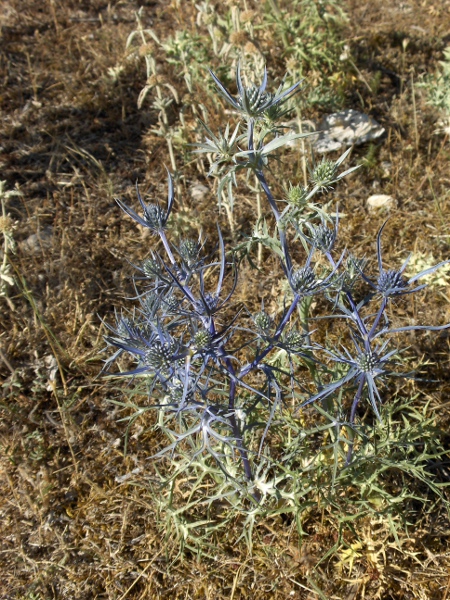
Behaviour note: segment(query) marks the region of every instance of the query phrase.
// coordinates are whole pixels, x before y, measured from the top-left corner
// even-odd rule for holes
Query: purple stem
[[[165,232],[163,229],[159,229],[158,233],[162,241],[168,257],[173,266],[174,264],[175,266],[176,262],[175,259],[171,251]]]
[[[247,449],[244,447],[239,426],[236,419],[235,412],[236,379],[236,376],[234,368],[230,359],[226,357],[225,363],[229,372],[234,376],[230,381],[229,398],[229,406],[230,414],[229,419],[233,430],[233,434],[240,454],[244,469],[245,474],[248,481],[253,481],[253,476],[248,456]],[[254,498],[258,500],[259,502],[259,498]]]
[[[368,335],[368,338],[371,339],[374,334],[377,327],[387,305],[388,301],[386,297],[384,297],[377,315],[371,329]]]
[[[364,342],[365,350],[370,353],[370,338],[365,325],[360,316],[358,311],[354,300],[350,291],[347,290],[344,292],[348,300],[352,310]],[[336,269],[336,264],[333,258],[328,251],[326,255],[333,268]]]
[[[357,407],[361,399],[364,386],[366,379],[364,375],[362,375],[359,384],[356,394],[351,407],[350,418],[349,422],[352,427],[354,423],[356,412]],[[353,440],[349,440],[349,446],[346,459],[345,466],[349,466],[351,462],[354,447]]]
[[[274,336],[271,340],[271,343],[250,363],[245,366],[239,373],[239,378],[242,378],[259,365],[261,361],[273,348],[275,343],[277,342],[281,335],[286,325],[289,321],[301,297],[298,293],[294,298],[294,299],[289,309],[280,323]]]
[[[269,188],[263,172],[259,170],[256,170],[255,173],[265,193],[268,200],[276,221],[278,228],[279,235],[284,254],[285,255],[287,272],[289,273],[291,271],[292,265],[288,248],[287,244],[286,235],[282,227],[279,227],[280,219],[280,214],[277,207],[275,200]]]

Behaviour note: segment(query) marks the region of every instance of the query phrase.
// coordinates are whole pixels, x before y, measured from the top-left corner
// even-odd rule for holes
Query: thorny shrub
[[[396,300],[425,288],[421,280],[450,261],[445,261],[408,278],[405,274],[409,259],[396,269],[387,269],[383,263],[382,238],[385,222],[374,241],[375,272],[368,269],[372,261],[337,251],[339,213],[318,199],[357,166],[341,172],[348,151],[336,161],[324,160],[310,168],[309,186],[287,186],[284,200],[275,199],[265,174],[272,153],[305,134],[284,133],[280,119],[285,113],[288,100],[302,89],[299,82],[285,89],[283,84],[274,92],[268,92],[266,69],[261,84],[246,85],[238,66],[234,96],[211,71],[217,91],[239,117],[239,123],[214,134],[204,122],[207,138],[195,148],[209,156],[212,174],[220,178],[219,190],[236,184],[236,172],[252,172],[260,183],[273,216],[275,234],[262,236],[257,241],[278,255],[287,287],[280,316],[268,313],[263,306],[255,314],[232,304],[234,291],[239,282],[239,261],[234,250],[227,251],[221,231],[217,227],[218,257],[205,251],[205,239],[184,238],[175,244],[167,238],[167,224],[174,206],[173,178],[168,173],[168,198],[166,206],[158,201],[148,205],[137,191],[140,208],[138,212],[117,199],[123,211],[162,242],[163,253],[154,251],[138,265],[135,280],[138,304],[133,311],[120,312],[105,341],[115,352],[105,363],[106,371],[126,353],[135,359],[135,369],[117,374],[145,384],[150,405],[158,414],[157,426],[167,437],[168,443],[154,458],[167,458],[174,471],[167,481],[184,471],[208,480],[215,490],[209,501],[225,499],[236,507],[258,512],[268,500],[291,506],[306,496],[311,466],[324,463],[323,442],[313,442],[322,436],[334,456],[334,481],[354,464],[370,430],[382,429],[382,386],[398,373],[401,351],[395,344],[398,333],[422,330],[437,332],[450,327],[421,325],[393,327],[390,316]],[[321,323],[332,320],[342,330],[339,346],[316,342],[312,323]],[[303,424],[312,407],[316,407],[316,426],[306,428]],[[327,308],[323,314],[312,315],[314,307]],[[145,410],[125,402],[136,408],[133,419]]]

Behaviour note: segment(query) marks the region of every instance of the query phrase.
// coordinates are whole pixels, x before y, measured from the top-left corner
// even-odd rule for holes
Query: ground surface
[[[126,458],[123,451],[124,425],[108,400],[122,397],[119,389],[97,377],[102,366],[103,325],[132,293],[129,263],[143,258],[152,243],[119,210],[112,197],[133,199],[136,179],[147,194],[165,194],[164,164],[171,164],[164,139],[151,133],[158,119],[148,105],[138,110],[136,102],[145,81],[144,60],[126,60],[125,43],[135,24],[135,11],[143,4],[145,21],[162,37],[192,20],[191,3],[33,0],[4,0],[0,17],[0,176],[9,191],[17,186],[21,194],[8,199],[7,211],[13,221],[17,252],[10,256],[16,283],[0,301],[0,375],[3,382],[0,409],[0,599],[191,598],[403,598],[446,599],[450,593],[450,523],[438,511],[411,517],[407,535],[398,540],[379,522],[364,522],[365,546],[355,548],[353,571],[343,559],[316,564],[335,542],[319,515],[309,523],[307,542],[301,545],[289,522],[273,518],[257,530],[252,556],[231,531],[217,548],[217,561],[179,554],[173,538],[164,542],[164,530],[145,482],[153,435],[134,430]],[[348,0],[343,5],[350,18],[343,31],[354,60],[353,87],[345,90],[344,106],[366,112],[378,120],[388,132],[379,145],[355,149],[351,164],[368,163],[333,192],[345,215],[341,226],[346,246],[368,253],[386,213],[368,213],[366,199],[373,193],[391,194],[396,200],[384,238],[386,263],[398,265],[410,249],[443,260],[450,256],[450,147],[447,134],[436,134],[438,115],[426,102],[424,92],[413,85],[424,73],[435,70],[450,39],[450,1]],[[191,158],[178,146],[175,151],[180,170],[183,195],[177,225],[189,232],[214,231],[216,207],[212,185],[200,174]],[[432,378],[442,382],[415,389],[444,429],[449,425],[449,337],[413,335],[407,340],[416,355],[430,361]],[[445,283],[424,293],[405,309],[405,317],[436,325],[450,321],[450,285]],[[273,286],[276,275],[260,282],[248,266],[247,285],[237,296],[255,308]],[[243,187],[241,208],[236,213],[236,236],[243,235],[252,211]],[[279,77],[283,70],[277,48],[267,45],[267,60]],[[198,183],[211,187],[203,198],[196,201],[189,190]],[[140,469],[124,486],[121,475]],[[321,109],[315,108],[308,117],[317,117]],[[173,86],[181,78],[171,73]]]

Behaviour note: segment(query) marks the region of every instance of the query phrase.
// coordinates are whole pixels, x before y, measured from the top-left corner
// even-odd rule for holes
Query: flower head
[[[360,165],[357,165],[348,169],[343,172],[338,174],[339,168],[351,152],[351,148],[348,148],[335,162],[325,158],[310,171],[310,179],[314,186],[314,192],[319,191],[326,192],[331,189],[332,189],[333,185],[360,167]]]
[[[216,136],[211,130],[200,118],[199,120],[201,124],[207,133],[209,137],[206,138],[204,142],[195,144],[195,153],[206,153],[213,156],[210,169],[208,176],[218,172],[223,165],[233,163],[235,154],[240,151],[238,142],[246,136],[238,135],[239,123],[231,134],[230,127],[228,123],[224,132],[219,132]]]
[[[230,93],[211,70],[210,73],[220,94],[239,112],[250,118],[254,118],[263,117],[265,113],[274,107],[285,102],[298,91],[301,81],[297,82],[286,90],[282,92],[284,81],[275,93],[266,92],[267,80],[267,69],[264,68],[263,82],[259,86],[253,83],[249,86],[244,86],[242,81],[241,74],[240,63],[238,63],[236,73],[236,82],[238,91],[238,95],[235,97]]]
[[[302,208],[307,205],[308,197],[309,192],[307,188],[301,185],[292,185],[290,182],[288,191],[287,189],[286,199],[288,203],[298,208]]]
[[[392,297],[399,296],[413,293],[425,287],[428,284],[423,284],[412,288],[412,284],[420,279],[435,272],[439,268],[450,263],[450,260],[443,261],[432,267],[426,269],[408,279],[403,274],[410,260],[410,256],[406,259],[400,269],[396,270],[386,270],[383,268],[381,251],[381,235],[387,223],[387,220],[380,229],[377,236],[377,256],[379,271],[379,275],[376,283],[372,282],[365,274],[361,272],[362,278],[386,299]]]
[[[334,247],[337,238],[339,218],[338,212],[336,212],[336,217],[333,228],[329,228],[326,221],[321,214],[321,225],[314,225],[308,222],[305,225],[309,230],[310,236],[305,235],[299,228],[298,231],[299,235],[314,248],[316,248],[328,255]]]
[[[263,310],[261,310],[252,317],[255,324],[258,329],[262,334],[267,335],[272,327],[273,323],[273,320],[267,312]]]
[[[163,371],[168,369],[172,362],[172,357],[174,353],[173,345],[169,343],[163,343],[157,339],[145,353],[144,362],[151,370],[159,370]]]
[[[146,204],[142,199],[137,185],[136,183],[136,188],[139,201],[143,210],[143,217],[139,216],[134,210],[127,206],[120,200],[115,199],[120,208],[141,225],[155,233],[161,231],[165,228],[173,206],[174,198],[174,193],[172,177],[168,171],[168,198],[167,207],[165,211],[160,207],[159,203],[155,204]]]
[[[370,404],[377,418],[381,421],[379,409],[381,402],[381,397],[375,380],[384,375],[389,375],[390,371],[386,368],[398,350],[392,350],[385,353],[389,340],[382,343],[376,343],[372,344],[367,342],[362,347],[357,339],[351,335],[355,348],[355,352],[351,352],[347,348],[343,348],[343,353],[324,350],[333,362],[347,365],[347,373],[341,378],[324,387],[316,394],[308,399],[302,406],[303,407],[319,399],[327,398],[352,382],[358,386],[353,400],[350,418],[350,422],[353,423],[357,407],[363,396],[365,389]]]
[[[313,291],[317,285],[316,276],[313,270],[310,266],[306,266],[293,272],[291,276],[291,285],[294,291],[301,294],[306,294]]]
[[[281,343],[278,345],[289,352],[295,353],[305,349],[307,345],[307,336],[301,333],[294,328],[282,334]]]
[[[311,173],[311,179],[312,183],[320,189],[325,191],[331,188],[332,184],[334,183],[337,169],[335,162],[327,159],[323,158],[321,162],[317,165]]]
[[[323,279],[317,279],[316,275],[311,265],[312,258],[316,247],[313,244],[306,262],[304,266],[297,270],[291,269],[291,271],[284,267],[286,273],[291,287],[295,294],[299,296],[311,296],[322,292],[334,283],[334,277],[343,257],[334,266],[333,270]]]

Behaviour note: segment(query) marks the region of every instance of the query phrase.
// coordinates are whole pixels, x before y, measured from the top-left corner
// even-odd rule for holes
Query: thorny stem
[[[223,345],[219,350],[220,355],[223,357],[227,369],[231,376],[230,380],[229,397],[229,401],[228,408],[230,412],[228,418],[232,428],[234,437],[242,462],[246,478],[249,482],[253,482],[253,475],[247,451],[243,443],[242,436],[235,414],[235,402],[237,377],[231,360],[227,356]],[[210,318],[209,331],[213,336],[216,332],[215,324],[213,318]],[[260,498],[257,494],[253,493],[251,494],[255,501],[259,503]]]
[[[286,261],[286,266],[289,272],[291,269],[291,262],[287,244],[286,235],[281,223],[281,216],[273,196],[268,185],[263,172],[261,169],[255,169],[254,172],[264,191],[268,200],[276,221],[281,243],[284,253]],[[255,158],[254,151],[254,123],[251,118],[248,123],[249,137],[249,149],[251,149],[253,158]]]
[[[286,313],[279,325],[276,332],[269,345],[250,363],[243,367],[239,373],[239,378],[243,377],[258,366],[259,364],[272,349],[273,349],[274,345],[279,339],[285,327],[289,321],[301,297],[297,293],[289,309]]]
[[[235,402],[237,377],[231,360],[227,357],[227,353],[222,345],[219,350],[220,353],[224,359],[225,364],[228,371],[231,375],[229,393],[229,401],[228,408],[230,412],[229,419],[237,446],[243,465],[246,478],[249,482],[253,482],[253,476],[247,450],[244,446],[240,429],[235,414]],[[209,328],[210,332],[213,336],[216,332],[215,322],[213,318],[211,318]],[[259,498],[252,494],[255,500],[259,503]]]
[[[229,358],[225,358],[225,364],[228,371],[232,376],[230,380],[229,397],[229,402],[228,407],[230,412],[229,419],[233,431],[234,439],[235,439],[242,462],[247,480],[251,482],[253,481],[253,476],[247,450],[243,444],[242,436],[236,419],[235,410],[236,380],[237,379],[233,365]],[[215,323],[213,318],[211,318],[209,330],[212,335],[216,333]],[[223,345],[220,349],[220,354],[227,356]],[[260,499],[254,498],[258,501]]]
[[[162,241],[167,254],[169,259],[172,264],[173,265],[177,264],[176,263],[175,259],[171,250],[164,230],[160,229],[161,230],[158,230],[159,235]]]
[[[236,376],[234,368],[230,359],[225,357],[225,363],[228,370],[233,377],[230,381],[229,396],[229,406],[228,406],[230,413],[229,418],[233,431],[234,436],[242,462],[247,480],[251,482],[253,481],[253,476],[248,456],[247,449],[244,447],[242,437],[239,426],[236,419],[235,410],[236,380]],[[222,349],[223,353],[225,354],[224,350]],[[259,502],[259,498],[254,498],[258,500]]]
[[[307,296],[302,298],[299,307],[300,320],[300,324],[305,335],[306,336],[307,344],[311,345],[310,333],[309,328],[309,313],[312,301],[312,296]]]
[[[371,339],[374,334],[377,327],[387,305],[388,301],[386,297],[384,297],[381,304],[380,308],[377,314],[368,336],[369,340]]]
[[[281,216],[279,212],[274,198],[271,192],[264,175],[261,170],[256,170],[255,174],[263,189],[267,197],[276,221],[280,238],[280,242],[282,246],[286,261],[287,272],[291,271],[292,265],[287,244],[286,234],[283,228],[280,224]],[[300,296],[296,295],[292,304],[281,323],[274,337],[274,341],[278,341],[284,328],[288,322],[300,299]],[[243,376],[256,367],[260,362],[270,351],[274,347],[271,343],[262,353],[255,358],[253,362],[248,365],[241,371],[240,376]],[[302,327],[306,332],[308,344],[310,343],[310,338],[308,328],[307,315],[306,320],[302,322]],[[303,301],[308,301],[308,298],[303,298]],[[307,312],[309,312],[309,303]]]
[[[363,374],[360,379],[359,385],[354,399],[352,404],[349,422],[351,435],[353,434],[353,430],[351,428],[354,424],[356,412],[357,407],[361,399],[364,385],[365,381],[365,377]],[[351,462],[354,447],[353,438],[351,438],[348,443],[349,447],[348,448],[347,456],[345,466],[349,466]]]
[[[288,248],[287,243],[286,234],[280,222],[281,217],[279,212],[274,198],[268,186],[267,182],[263,173],[261,170],[255,170],[256,177],[257,177],[265,193],[270,205],[276,221],[278,229],[280,240],[283,250],[284,255],[286,260],[286,267],[288,272],[290,272],[292,265]]]
[[[259,223],[262,217],[261,195],[259,187],[258,187],[256,191],[257,213],[257,222]],[[261,242],[258,242],[257,264],[258,268],[260,268],[262,260],[262,254],[263,246]]]
[[[350,291],[346,289],[344,292],[349,302],[352,312],[361,334],[364,344],[366,352],[370,352],[370,335],[367,331],[366,327],[363,321],[360,316],[355,302]],[[330,263],[335,270],[337,266],[333,258],[329,252],[327,252],[326,255]]]
[[[312,301],[312,296],[304,296],[298,305],[298,310],[300,317],[300,323],[303,333],[304,333],[307,346],[311,346],[311,339],[309,327],[309,319],[310,313],[309,313]],[[308,359],[304,358],[304,361],[310,373],[312,378],[316,385],[319,390],[321,385],[315,364],[313,360]]]

